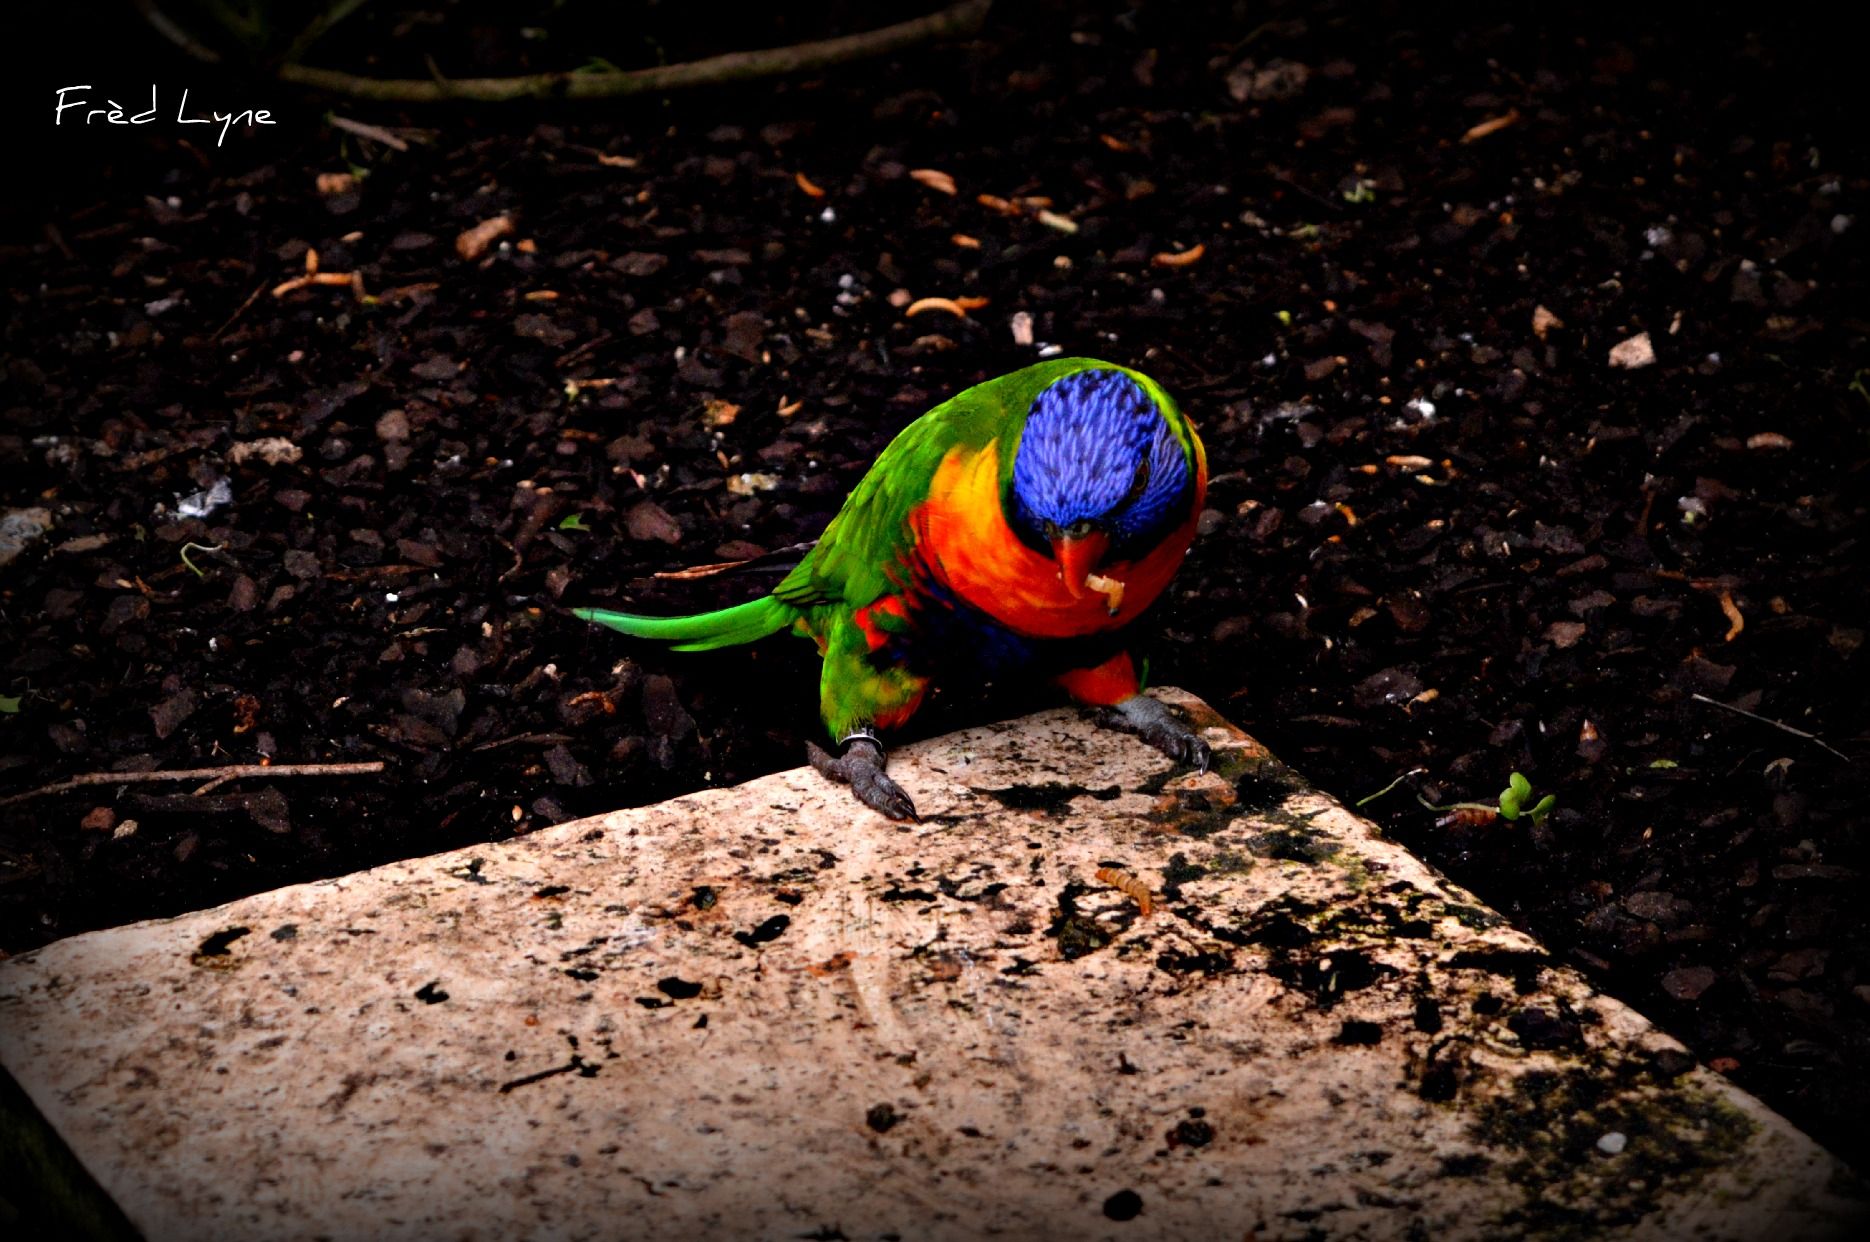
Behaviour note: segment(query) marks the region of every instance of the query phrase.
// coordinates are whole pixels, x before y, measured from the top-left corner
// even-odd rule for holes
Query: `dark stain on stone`
[[[550,1068],[503,1083],[498,1089],[500,1094],[505,1094],[515,1089],[567,1073],[574,1073],[583,1078],[597,1077],[601,1069],[600,1065],[586,1062],[580,1053],[573,1051],[567,1064]]]
[[[1453,1178],[1470,1178],[1482,1176],[1492,1165],[1492,1160],[1483,1153],[1464,1153],[1442,1157],[1439,1171],[1441,1176]]]
[[[747,947],[756,947],[773,941],[780,937],[790,925],[790,917],[781,913],[767,919],[750,931],[733,933],[735,941]]]
[[[1246,772],[1236,781],[1235,788],[1239,810],[1248,813],[1262,813],[1276,809],[1300,788],[1275,774],[1269,775],[1263,767]]]
[[[462,866],[449,871],[450,875],[467,882],[485,885],[493,881],[483,874],[484,860],[475,856]]]
[[[1166,1133],[1166,1141],[1171,1148],[1181,1147],[1200,1148],[1208,1146],[1215,1139],[1215,1130],[1212,1124],[1200,1119],[1184,1119]]]
[[[1425,1101],[1441,1103],[1453,1100],[1459,1092],[1459,1075],[1454,1065],[1445,1062],[1431,1064],[1424,1069],[1417,1087],[1417,1095]]]
[[[1532,1050],[1550,1050],[1564,1048],[1579,1048],[1583,1046],[1582,1032],[1576,1019],[1568,1012],[1555,1013],[1541,1006],[1529,1005],[1512,1012],[1507,1019],[1507,1026],[1519,1039],[1522,1045]]]
[[[1489,993],[1484,993],[1474,998],[1471,1004],[1471,1009],[1475,1014],[1483,1016],[1491,1016],[1499,1013],[1506,1007],[1503,999]]]
[[[1121,788],[1115,785],[1094,789],[1081,785],[1053,781],[1037,784],[1018,784],[996,789],[990,788],[977,791],[998,800],[1007,809],[1019,811],[1041,811],[1053,816],[1060,816],[1068,812],[1071,801],[1078,797],[1088,796],[1100,801],[1110,801],[1122,796]]]
[[[1373,1046],[1381,1042],[1383,1031],[1379,1023],[1355,1020],[1348,1020],[1343,1022],[1339,1031],[1331,1042],[1343,1046]]]
[[[1398,973],[1395,968],[1372,960],[1360,950],[1335,949],[1316,958],[1306,959],[1278,956],[1268,964],[1267,972],[1294,989],[1309,995],[1320,1009],[1329,1009],[1350,992],[1361,990]]]
[[[1162,894],[1165,900],[1179,900],[1182,896],[1180,885],[1204,877],[1208,872],[1207,867],[1191,863],[1185,853],[1173,853],[1162,872]]]
[[[904,1119],[902,1115],[897,1113],[891,1104],[886,1102],[873,1105],[865,1113],[865,1124],[873,1131],[880,1134],[888,1132]]]
[[[1057,939],[1060,956],[1069,961],[1088,955],[1108,945],[1112,938],[1111,934],[1091,918],[1079,912],[1075,900],[1087,890],[1073,881],[1057,898],[1057,911],[1045,935]]]
[[[1247,934],[1247,939],[1252,943],[1275,949],[1288,950],[1308,947],[1318,939],[1317,935],[1290,914],[1282,911],[1274,914],[1251,929]]]
[[[539,900],[545,900],[561,896],[571,891],[570,885],[547,885],[535,891],[532,896]]]
[[[197,965],[215,967],[230,964],[230,945],[249,934],[251,929],[244,926],[237,926],[216,931],[202,940],[191,959]]]
[[[712,886],[702,885],[694,888],[691,894],[690,903],[695,910],[702,911],[710,910],[717,904],[718,898],[717,890]]]
[[[963,882],[942,877],[937,879],[937,886],[942,895],[957,901],[972,903],[991,899],[1007,889],[1009,885],[1003,882],[990,882],[974,893],[965,893],[960,890]]]
[[[1517,1076],[1503,1092],[1476,1105],[1471,1137],[1500,1153],[1502,1178],[1522,1190],[1522,1201],[1497,1222],[1503,1234],[1577,1242],[1602,1237],[1645,1220],[1743,1151],[1756,1125],[1734,1105],[1692,1086],[1646,1086],[1647,1063],[1637,1059],[1615,1059],[1556,1070],[1535,1070]],[[1625,1135],[1624,1151],[1611,1156],[1596,1149],[1597,1140],[1610,1131]]]
[[[1234,969],[1231,957],[1224,953],[1212,951],[1198,952],[1184,952],[1176,950],[1162,952],[1156,959],[1157,968],[1173,975],[1198,974],[1210,977],[1227,973]]]
[[[562,972],[572,979],[582,982],[591,982],[600,977],[600,971],[589,968],[567,968]]]
[[[283,924],[269,933],[272,940],[281,942],[295,940],[298,935],[298,927],[294,924]]]
[[[659,991],[676,1001],[692,999],[700,995],[704,986],[697,982],[687,981],[675,976],[670,976],[659,980],[656,985]]]
[[[1439,1003],[1433,997],[1420,997],[1415,1003],[1413,1017],[1414,1028],[1418,1031],[1427,1034],[1438,1034],[1443,1028],[1443,1019]]]
[[[1488,930],[1501,926],[1504,921],[1502,917],[1484,908],[1457,903],[1445,902],[1440,904],[1439,913],[1451,918],[1471,930]]]
[[[1103,1213],[1107,1218],[1118,1221],[1127,1221],[1136,1218],[1143,1211],[1143,1200],[1134,1190],[1125,1189],[1109,1196],[1103,1204]]]
[[[439,978],[425,984],[414,993],[414,997],[425,1004],[432,1005],[446,1002],[451,994],[439,987]]]
[[[1527,995],[1537,990],[1540,971],[1552,964],[1550,956],[1538,951],[1498,949],[1474,949],[1460,951],[1447,961],[1446,968],[1460,970],[1477,970],[1513,980],[1515,991],[1520,995]]]
[[[1257,856],[1315,865],[1328,861],[1339,851],[1339,843],[1330,837],[1301,828],[1279,827],[1251,836],[1246,842],[1248,849]]]
[[[673,1002],[663,997],[640,996],[635,998],[635,1003],[646,1009],[653,1010],[672,1007]]]
[[[1656,1051],[1651,1058],[1650,1067],[1655,1076],[1662,1081],[1674,1080],[1694,1067],[1696,1063],[1694,1056],[1680,1049],[1663,1048]]]
[[[936,893],[922,889],[903,889],[893,881],[891,887],[878,898],[885,902],[933,902],[936,898]]]

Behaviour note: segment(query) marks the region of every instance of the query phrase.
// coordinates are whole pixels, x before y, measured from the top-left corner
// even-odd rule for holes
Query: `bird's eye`
[[[1057,523],[1048,519],[1043,522],[1042,529],[1045,538],[1049,541],[1055,541],[1062,537],[1062,532]]]
[[[1066,536],[1073,539],[1082,539],[1091,533],[1093,526],[1089,520],[1081,520],[1071,524],[1065,531]]]

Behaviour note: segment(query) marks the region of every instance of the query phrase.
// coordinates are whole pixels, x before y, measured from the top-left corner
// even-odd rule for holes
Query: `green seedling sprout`
[[[1475,802],[1459,802],[1442,805],[1432,804],[1418,794],[1417,801],[1425,808],[1439,812],[1470,810],[1494,813],[1509,821],[1515,821],[1524,816],[1536,826],[1541,825],[1556,803],[1556,795],[1548,794],[1533,802],[1533,789],[1529,780],[1517,771],[1510,774],[1508,786],[1499,795],[1497,805]],[[1388,794],[1410,777],[1420,774],[1426,769],[1416,768],[1404,773],[1380,790],[1357,801],[1354,806],[1360,808]]]
[[[8,696],[0,695],[0,714],[16,714],[20,711],[21,701],[21,696]]]
[[[1351,188],[1342,192],[1342,197],[1346,202],[1354,204],[1363,204],[1375,201],[1374,182],[1367,179],[1359,179]]]
[[[590,529],[584,521],[581,513],[573,513],[560,520],[556,528],[562,531],[584,532]]]

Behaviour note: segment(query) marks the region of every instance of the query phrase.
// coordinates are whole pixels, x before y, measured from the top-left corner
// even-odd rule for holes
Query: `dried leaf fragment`
[[[1404,454],[1386,456],[1385,463],[1394,468],[1412,471],[1422,471],[1431,468],[1434,464],[1431,459],[1420,455]]]
[[[983,193],[976,196],[976,201],[981,205],[1004,215],[1015,216],[1022,214],[1021,210],[1016,204],[1009,200],[998,196]]]
[[[1792,448],[1794,443],[1788,436],[1775,432],[1762,432],[1749,436],[1746,441],[1746,447],[1752,450],[1773,449],[1784,450]]]
[[[1518,109],[1510,109],[1507,113],[1481,121],[1465,132],[1461,139],[1462,143],[1470,143],[1486,137],[1518,122],[1521,118]]]
[[[356,187],[356,178],[351,172],[325,172],[317,174],[315,184],[317,192],[322,195],[334,195],[348,192]]]
[[[1189,249],[1178,252],[1164,252],[1155,254],[1151,260],[1153,265],[1161,267],[1182,267],[1189,266],[1199,261],[1205,254],[1205,244],[1199,242]]]
[[[959,248],[970,249],[978,249],[982,246],[980,240],[974,236],[961,233],[954,233],[951,238],[952,243]]]
[[[1065,216],[1043,208],[1037,211],[1035,217],[1039,222],[1057,231],[1068,234],[1075,234],[1079,229],[1077,222]]]
[[[1536,337],[1543,340],[1550,331],[1564,327],[1563,321],[1543,305],[1536,305],[1532,317],[1532,329]]]
[[[717,398],[710,398],[704,405],[703,418],[704,424],[711,428],[718,428],[730,425],[736,420],[741,410],[740,405]]]
[[[484,221],[464,231],[457,237],[456,244],[457,253],[463,260],[472,261],[481,257],[495,241],[514,231],[514,223],[509,216],[503,214]]]
[[[795,183],[800,190],[810,197],[815,199],[825,197],[825,191],[811,180],[802,172],[797,172],[795,176]]]
[[[934,169],[923,168],[910,170],[909,177],[927,187],[952,196],[957,193],[956,185],[950,174]]]

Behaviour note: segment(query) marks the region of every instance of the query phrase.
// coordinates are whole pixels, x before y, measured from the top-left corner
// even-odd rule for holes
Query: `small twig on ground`
[[[267,289],[268,285],[262,284],[256,288],[236,310],[209,338],[210,342],[218,341]]]
[[[123,784],[208,779],[215,785],[236,779],[339,776],[380,773],[385,767],[383,760],[351,763],[266,765],[248,764],[208,768],[161,770],[138,772],[96,772],[83,774],[0,799],[0,807],[84,787]]]
[[[328,114],[327,119],[332,126],[363,138],[371,139],[400,152],[408,152],[410,143],[393,132],[384,128],[334,114]]]
[[[570,735],[560,733],[547,732],[516,735],[479,744],[472,748],[477,752],[486,751],[510,746],[531,744],[544,745],[557,745],[571,740]]]
[[[1694,699],[1773,727],[1791,735],[1810,741],[1848,763],[1853,762],[1851,757],[1832,746],[1817,735],[1739,707],[1727,704],[1697,692],[1689,696]]]

